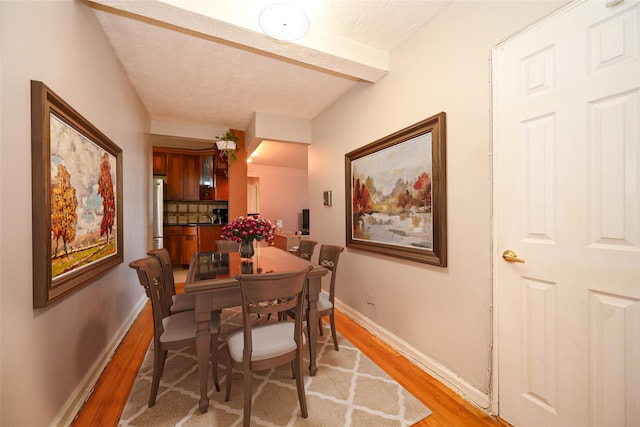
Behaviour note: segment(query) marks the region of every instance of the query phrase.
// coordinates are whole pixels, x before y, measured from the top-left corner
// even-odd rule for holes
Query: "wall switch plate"
[[[366,301],[368,304],[375,305],[375,296],[371,295],[369,295],[366,297]]]
[[[328,191],[324,191],[323,194],[323,204],[326,206],[332,206],[332,191],[330,190]]]

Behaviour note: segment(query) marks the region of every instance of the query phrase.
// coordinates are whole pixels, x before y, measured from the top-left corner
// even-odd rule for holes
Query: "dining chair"
[[[226,253],[231,252],[237,252],[239,249],[239,243],[231,240],[219,239],[221,240],[215,240],[216,247],[216,251],[218,252],[222,252]]]
[[[305,259],[310,260],[313,255],[315,247],[318,242],[316,241],[304,239],[300,241],[296,255],[300,257]]]
[[[308,413],[304,388],[303,367],[303,341],[302,322],[300,318],[289,321],[268,322],[256,325],[254,322],[256,315],[268,315],[292,309],[302,310],[307,289],[307,279],[312,265],[302,270],[289,272],[258,274],[240,274],[235,277],[240,282],[243,327],[227,336],[226,340],[227,346],[226,392],[225,401],[229,400],[231,389],[232,368],[242,370],[244,390],[243,427],[250,426],[252,393],[252,372],[273,368],[290,362],[296,382],[297,391],[302,417],[307,419]]]
[[[329,315],[331,332],[335,351],[339,350],[335,325],[335,320],[334,299],[335,293],[336,271],[340,255],[344,251],[344,247],[335,245],[321,245],[318,264],[331,272],[330,280],[329,293],[321,292],[317,303],[317,308],[319,316],[319,333],[323,336],[322,317]],[[294,309],[285,311],[285,314],[290,317],[295,318],[298,312]],[[310,326],[307,322],[307,330],[309,331]]]
[[[173,268],[169,252],[166,248],[161,248],[148,251],[147,254],[155,257],[159,260],[162,270],[165,288],[165,293],[164,302],[166,312],[165,314],[181,312],[195,309],[195,294],[176,294],[176,289]]]
[[[153,322],[153,368],[152,381],[148,405],[150,407],[155,406],[160,381],[168,351],[172,349],[181,349],[188,345],[195,347],[196,339],[197,325],[194,311],[186,311],[167,315],[163,309],[161,299],[164,292],[164,276],[161,269],[161,265],[157,257],[151,256],[136,260],[129,264],[137,273],[140,284],[144,287],[147,294],[151,301]],[[209,325],[209,331],[211,335],[210,360],[212,367],[213,377],[216,390],[220,390],[217,371],[218,353],[218,341],[220,326],[220,315],[212,310]]]
[[[321,245],[319,256],[319,265],[327,269],[331,272],[329,294],[321,291],[317,304],[319,315],[319,327],[320,335],[323,335],[322,317],[329,315],[331,332],[335,351],[339,350],[337,339],[335,324],[335,318],[334,299],[335,293],[336,271],[340,255],[344,251],[344,247],[335,245]]]

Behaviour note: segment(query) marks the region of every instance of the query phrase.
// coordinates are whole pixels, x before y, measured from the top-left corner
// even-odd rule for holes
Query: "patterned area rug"
[[[339,352],[334,351],[329,328],[325,323],[324,335],[318,338],[318,371],[316,376],[305,376],[305,387],[309,416],[306,420],[300,416],[295,384],[289,364],[273,370],[254,373],[252,416],[252,426],[409,426],[430,415],[431,411],[405,390],[348,341],[339,335]],[[161,381],[156,405],[152,408],[147,407],[152,374],[152,347],[147,353],[118,426],[217,426],[221,427],[238,426],[242,424],[242,373],[234,371],[230,401],[224,402],[225,372],[225,355],[222,351],[219,369],[221,392],[216,392],[211,379],[209,392],[210,404],[208,413],[201,414],[198,409],[199,392],[198,373],[194,349],[187,348],[169,353]],[[224,309],[223,314],[222,336],[241,326],[242,319],[238,309]]]

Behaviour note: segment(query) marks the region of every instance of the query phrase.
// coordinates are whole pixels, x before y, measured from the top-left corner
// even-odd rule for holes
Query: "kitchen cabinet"
[[[215,196],[215,190],[214,188],[215,184],[214,159],[214,155],[209,153],[200,155],[201,164],[200,195],[200,200],[214,200]]]
[[[167,166],[167,200],[183,200],[183,185],[182,181],[184,172],[184,162],[181,154],[173,154],[169,153],[166,160]]]
[[[194,252],[215,251],[215,240],[220,239],[222,225],[199,225],[201,226],[189,225],[181,226],[164,226],[164,246],[169,252],[174,267],[183,267],[189,264]]]
[[[182,266],[182,226],[164,226],[164,247],[168,250],[173,266]]]
[[[184,166],[183,173],[183,200],[198,201],[200,193],[200,159],[198,155],[183,155]]]
[[[167,153],[166,157],[167,195],[167,200],[192,201],[197,201],[200,197],[200,169],[199,156],[185,154]]]
[[[291,248],[299,245],[301,240],[301,236],[291,234],[287,234],[275,233],[274,236],[274,246],[285,251],[289,251]]]
[[[198,252],[199,245],[199,241],[198,226],[182,226],[182,246],[181,250],[182,254],[182,265],[189,265],[189,264],[194,253]]]
[[[162,152],[154,151],[153,154],[153,175],[166,175],[167,171],[166,166],[166,153]]]
[[[221,231],[221,225],[200,225],[199,228],[199,243],[200,241],[199,251],[216,251],[215,240],[220,239]]]

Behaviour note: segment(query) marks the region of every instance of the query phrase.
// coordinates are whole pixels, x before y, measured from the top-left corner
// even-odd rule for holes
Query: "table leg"
[[[308,306],[306,315],[308,328],[307,328],[309,335],[309,345],[310,353],[309,357],[310,361],[309,367],[310,375],[313,376],[317,373],[316,358],[316,354],[319,314],[317,308],[317,303],[321,286],[321,277],[314,277],[309,279],[307,298],[308,298]]]
[[[206,413],[209,407],[208,390],[208,377],[210,361],[211,335],[209,324],[211,316],[211,303],[209,294],[204,293],[196,295],[196,308],[195,312],[197,324],[196,343],[196,352],[198,365],[200,384],[200,395],[199,408],[201,413]]]

